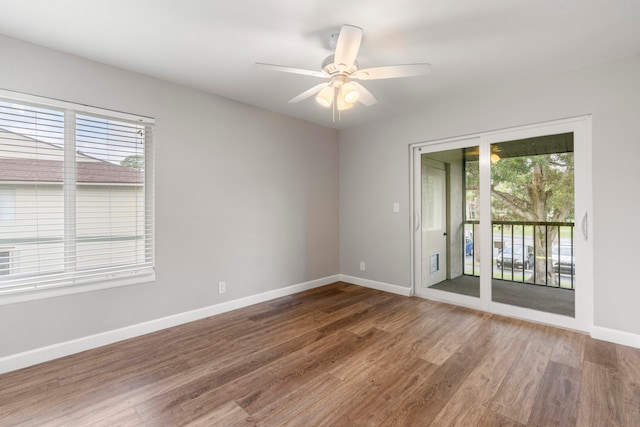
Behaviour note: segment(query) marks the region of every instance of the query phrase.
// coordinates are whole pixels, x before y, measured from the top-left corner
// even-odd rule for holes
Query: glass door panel
[[[492,301],[571,317],[575,317],[575,290],[574,201],[574,134],[570,132],[491,144],[491,212],[493,248]]]
[[[419,249],[419,277],[416,281],[416,294],[426,295],[431,290],[441,291],[478,298],[480,294],[479,279],[480,272],[479,195],[479,170],[478,166],[479,146],[471,146],[442,151],[422,152],[419,148],[415,169],[420,171],[419,178],[416,182],[416,207],[419,207],[419,223],[416,236],[416,245]]]

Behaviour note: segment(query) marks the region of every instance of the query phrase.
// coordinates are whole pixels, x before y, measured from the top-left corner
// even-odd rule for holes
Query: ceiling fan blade
[[[373,94],[369,91],[362,85],[356,82],[352,81],[350,83],[359,93],[358,103],[359,102],[366,106],[370,106],[376,104],[377,100]]]
[[[396,65],[370,68],[359,70],[350,77],[362,80],[384,79],[404,77],[423,75],[427,74],[431,70],[431,65],[427,63]]]
[[[329,76],[323,71],[318,71],[302,69],[285,66],[276,65],[272,64],[260,63],[255,63],[255,65],[264,68],[270,69],[276,71],[289,73],[296,74],[307,75],[311,76],[325,78]]]
[[[346,71],[347,70],[352,67],[358,53],[362,39],[363,32],[362,28],[350,25],[343,25],[340,31],[336,45],[334,63],[338,66],[342,65]]]
[[[329,86],[329,82],[325,82],[314,86],[311,88],[301,93],[290,100],[287,102],[292,103],[297,103],[318,93],[324,88],[328,86]]]

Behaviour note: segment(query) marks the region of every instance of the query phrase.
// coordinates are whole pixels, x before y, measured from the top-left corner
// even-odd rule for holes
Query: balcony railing
[[[575,289],[574,222],[535,222],[513,221],[493,221],[492,262],[493,278],[502,280],[569,289]],[[464,226],[464,253],[463,270],[465,275],[480,276],[479,259],[476,252],[476,238],[479,221],[465,221]]]

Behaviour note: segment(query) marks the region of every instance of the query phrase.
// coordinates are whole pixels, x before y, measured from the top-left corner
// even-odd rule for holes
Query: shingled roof
[[[63,181],[63,160],[38,159],[2,156],[0,153],[0,181],[21,182],[42,182],[55,183]],[[81,183],[104,184],[144,184],[144,172],[133,168],[110,163],[82,153],[76,153],[76,182]],[[52,150],[63,150],[59,146],[0,128],[0,132],[10,134],[11,146],[15,147],[18,140],[25,143],[45,144]],[[2,136],[0,136],[0,149],[2,146]]]
[[[63,182],[63,165],[62,161],[23,159],[6,159],[0,158],[0,181],[52,182]],[[144,184],[144,172],[135,169],[106,162],[76,162],[77,183],[128,184]]]

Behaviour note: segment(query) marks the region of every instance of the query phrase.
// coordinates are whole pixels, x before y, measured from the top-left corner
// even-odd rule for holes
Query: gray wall
[[[55,98],[154,117],[156,121],[156,218],[157,282],[0,306],[0,357],[142,322],[339,273],[338,244],[338,136],[336,131],[168,83],[0,36],[0,88]],[[227,294],[217,295],[217,282],[227,281]]]
[[[640,334],[637,304],[640,299],[640,287],[631,267],[635,265],[638,244],[635,233],[640,205],[638,194],[640,145],[640,56],[529,82],[524,82],[471,94],[415,114],[339,132],[331,130],[210,95],[0,36],[0,88],[19,91],[156,117],[156,158],[157,282],[16,304],[0,306],[0,357],[295,284],[340,273],[407,287],[410,283],[409,144],[411,143],[593,113],[593,194],[595,325]],[[216,293],[217,281],[226,280],[228,292],[221,296]],[[393,213],[393,202],[400,202],[400,214]],[[367,261],[367,271],[359,271],[359,261]]]
[[[340,225],[341,273],[400,286],[410,287],[409,144],[418,142],[463,135],[593,113],[593,176],[594,312],[594,325],[636,334],[640,333],[640,289],[638,276],[634,271],[638,257],[637,228],[640,210],[640,166],[640,56],[627,58],[533,81],[521,82],[466,95],[418,113],[340,132]],[[399,201],[403,209],[401,215],[393,214],[391,208],[393,201]],[[367,270],[361,273],[358,268],[359,261],[366,261]]]

